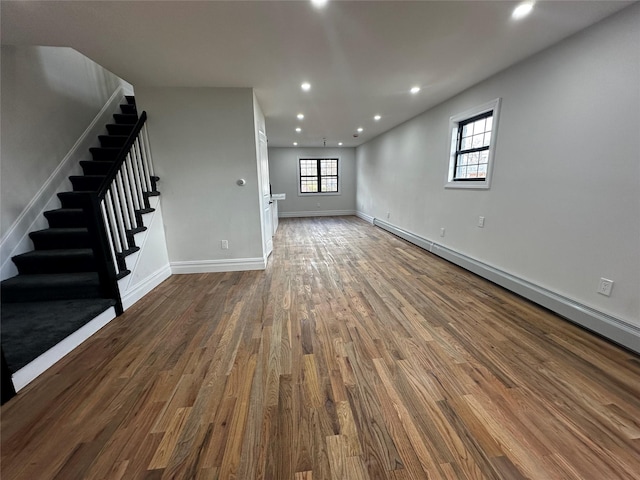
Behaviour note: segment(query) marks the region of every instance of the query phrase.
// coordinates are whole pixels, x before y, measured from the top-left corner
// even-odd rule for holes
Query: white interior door
[[[268,155],[267,142],[267,137],[261,129],[258,133],[259,137],[259,152],[261,183],[261,198],[263,213],[263,222],[262,226],[263,230],[262,234],[264,251],[266,256],[270,255],[273,249],[273,242],[272,238],[273,232],[272,222],[271,201]]]

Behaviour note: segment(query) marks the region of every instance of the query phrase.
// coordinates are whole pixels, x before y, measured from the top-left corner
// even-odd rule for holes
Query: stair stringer
[[[43,212],[60,207],[56,193],[70,191],[72,187],[68,176],[77,175],[82,175],[82,169],[79,162],[88,158],[89,148],[98,146],[98,136],[106,132],[105,124],[110,123],[113,114],[119,112],[119,105],[130,92],[120,86],[114,93],[50,176],[13,224],[0,239],[0,281],[19,274],[11,258],[34,249],[28,233],[47,228],[48,224]]]
[[[150,206],[155,210],[142,216],[146,230],[135,235],[135,243],[141,250],[125,258],[127,267],[131,273],[118,281],[118,285],[123,306],[125,311],[171,275],[171,271],[166,243],[160,197],[149,197]]]

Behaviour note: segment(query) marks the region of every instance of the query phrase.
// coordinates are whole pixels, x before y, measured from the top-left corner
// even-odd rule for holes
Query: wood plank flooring
[[[584,331],[546,311],[354,217],[281,220],[267,271],[173,276],[41,377],[1,409],[1,479],[254,479],[291,480],[438,479],[640,479],[640,358]]]

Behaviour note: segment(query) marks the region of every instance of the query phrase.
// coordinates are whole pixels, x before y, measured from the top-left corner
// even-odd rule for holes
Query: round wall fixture
[[[238,179],[236,183],[237,183],[238,186],[244,186],[246,184],[246,180],[244,179]]]

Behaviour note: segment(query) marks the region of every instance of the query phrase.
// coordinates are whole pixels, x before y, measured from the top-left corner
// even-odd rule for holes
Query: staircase
[[[139,250],[135,243],[135,234],[146,230],[141,215],[154,211],[149,204],[149,197],[159,195],[156,188],[158,178],[153,175],[145,123],[146,113],[138,117],[134,97],[126,96],[126,103],[120,105],[121,114],[113,114],[114,123],[106,126],[108,134],[99,136],[100,147],[89,149],[92,159],[80,162],[84,175],[69,177],[74,190],[58,194],[61,208],[44,212],[50,228],[29,233],[35,250],[11,258],[20,274],[1,283],[1,316],[3,365],[2,380],[4,386],[8,375],[17,371],[105,311],[114,306],[118,315],[122,313],[122,306],[116,281],[131,273],[126,267],[126,257]]]

